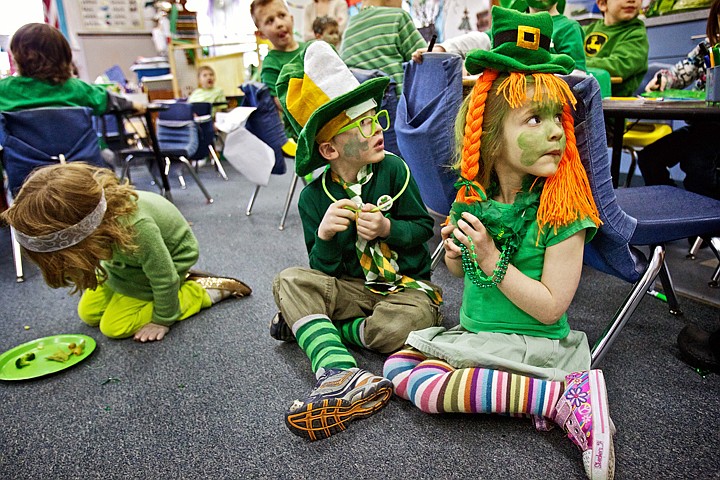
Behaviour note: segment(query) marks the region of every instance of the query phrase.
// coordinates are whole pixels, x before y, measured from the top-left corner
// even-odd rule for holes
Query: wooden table
[[[635,100],[615,100],[610,98],[603,100],[603,112],[606,119],[613,118],[615,122],[613,129],[611,171],[613,186],[617,189],[619,176],[624,132],[626,119],[680,120],[697,122],[704,121],[720,121],[720,105],[709,105],[702,101],[653,100],[640,98]]]

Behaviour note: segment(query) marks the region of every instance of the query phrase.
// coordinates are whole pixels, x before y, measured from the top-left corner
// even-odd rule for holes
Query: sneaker
[[[285,321],[281,313],[282,312],[277,312],[271,321],[270,326],[270,336],[278,341],[291,342],[295,341],[295,337],[292,331]]]
[[[295,400],[286,414],[286,425],[296,435],[307,438],[312,441],[326,438],[347,428],[347,424],[354,420],[365,418],[379,411],[389,402],[393,391],[392,382],[386,378],[374,375],[364,370],[355,367],[347,370],[329,369],[319,378],[315,387],[304,401]]]
[[[612,433],[614,429],[610,421],[604,377],[601,370],[593,370],[571,374],[566,377],[566,389],[555,408],[553,420],[567,432],[568,438],[579,447],[582,452],[585,471],[590,480],[611,480],[614,476],[614,448],[612,440]]]

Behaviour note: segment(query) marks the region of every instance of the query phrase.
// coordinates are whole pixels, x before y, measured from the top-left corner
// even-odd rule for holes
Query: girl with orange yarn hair
[[[448,224],[442,229],[446,265],[452,274],[465,279],[459,326],[447,330],[439,326],[410,333],[407,348],[388,357],[383,375],[394,382],[395,393],[428,413],[498,413],[532,417],[538,430],[548,430],[556,423],[582,451],[585,470],[590,479],[614,478],[614,452],[605,383],[601,370],[591,370],[591,357],[586,335],[569,327],[566,313],[581,277],[584,243],[592,238],[600,222],[575,142],[572,112],[576,100],[567,84],[554,74],[569,74],[574,63],[570,57],[548,53],[553,24],[549,14],[525,14],[494,6],[492,13],[493,50],[469,52],[465,65],[470,73],[482,72],[458,117],[459,159],[456,166],[461,176]]]

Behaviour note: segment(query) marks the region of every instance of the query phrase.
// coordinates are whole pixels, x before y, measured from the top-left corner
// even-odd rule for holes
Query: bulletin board
[[[80,22],[79,31],[83,33],[115,33],[148,32],[150,27],[145,24],[143,0],[77,0],[80,12]]]

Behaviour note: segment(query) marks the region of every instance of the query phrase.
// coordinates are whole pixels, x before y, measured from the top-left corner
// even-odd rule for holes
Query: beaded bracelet
[[[481,288],[488,288],[496,286],[501,283],[505,276],[509,265],[509,261],[512,254],[511,250],[507,244],[502,245],[499,259],[493,272],[492,276],[487,276],[482,270],[477,262],[477,256],[472,239],[468,238],[471,244],[469,248],[464,245],[461,246],[462,252],[462,265],[463,269],[470,279],[473,284]]]

